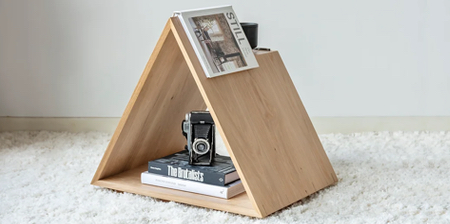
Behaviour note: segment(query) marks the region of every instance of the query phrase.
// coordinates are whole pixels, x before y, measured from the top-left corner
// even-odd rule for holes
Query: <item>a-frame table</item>
[[[261,51],[255,53],[260,67],[249,70],[213,78],[206,78],[199,61],[178,18],[172,16],[167,23],[129,102],[92,181],[94,185],[137,194],[256,217],[263,217],[292,204],[319,190],[337,182],[337,178],[301,100],[278,52],[274,51],[267,52]],[[244,185],[246,192],[228,200],[165,188],[140,184],[140,174],[147,169],[147,162],[182,150],[185,144],[180,125],[186,113],[192,110],[200,110],[209,109],[233,162]]]

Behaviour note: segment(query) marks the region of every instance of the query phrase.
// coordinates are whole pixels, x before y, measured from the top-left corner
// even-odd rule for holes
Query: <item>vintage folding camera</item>
[[[208,111],[192,111],[187,113],[185,119],[182,123],[182,131],[187,140],[187,144],[185,147],[189,152],[189,164],[194,165],[210,165],[214,161],[215,155],[215,125],[213,119]]]

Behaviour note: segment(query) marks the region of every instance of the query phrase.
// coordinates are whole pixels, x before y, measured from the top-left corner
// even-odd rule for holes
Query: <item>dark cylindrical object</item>
[[[240,23],[247,38],[249,42],[252,49],[256,48],[258,44],[258,25],[257,23],[243,22],[245,23]]]

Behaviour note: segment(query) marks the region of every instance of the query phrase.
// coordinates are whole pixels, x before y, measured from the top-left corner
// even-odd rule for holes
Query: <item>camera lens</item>
[[[205,144],[202,143],[198,145],[197,148],[199,151],[204,151],[206,147]]]
[[[195,139],[193,143],[193,145],[192,149],[198,154],[202,155],[207,153],[210,149],[210,145],[207,140],[203,139]]]

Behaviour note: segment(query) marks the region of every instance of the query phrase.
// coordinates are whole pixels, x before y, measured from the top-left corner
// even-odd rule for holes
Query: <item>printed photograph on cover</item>
[[[213,73],[217,73],[231,71],[247,66],[247,63],[241,51],[228,22],[223,12],[218,14],[208,15],[193,17],[189,18],[189,25],[193,28],[195,35],[210,66]]]

